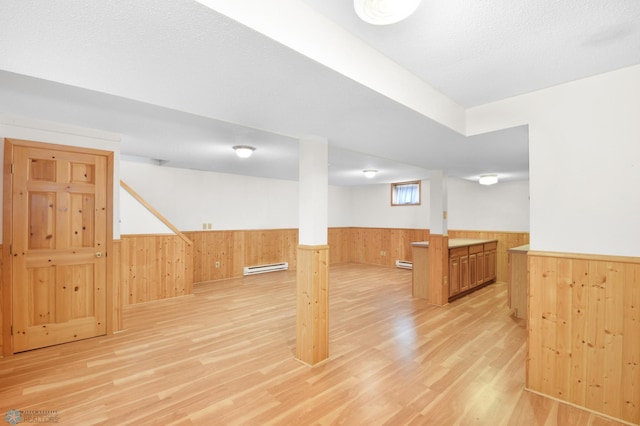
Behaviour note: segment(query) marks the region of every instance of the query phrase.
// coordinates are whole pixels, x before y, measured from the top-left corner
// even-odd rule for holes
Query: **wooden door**
[[[106,156],[94,154],[87,150],[78,152],[29,146],[14,145],[12,152],[11,217],[12,318],[13,353],[106,334],[107,327],[107,277],[106,254],[109,225],[108,165]]]

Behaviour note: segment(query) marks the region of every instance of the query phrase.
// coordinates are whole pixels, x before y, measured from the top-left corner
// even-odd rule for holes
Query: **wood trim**
[[[11,139],[4,139],[4,146],[3,185],[3,233],[2,256],[2,284],[0,293],[2,297],[2,336],[1,340],[3,356],[8,356],[13,354],[11,330],[12,320],[12,293],[11,254],[10,252],[12,237],[12,155],[14,143]]]
[[[640,257],[633,257],[609,255],[584,254],[576,253],[566,253],[542,251],[533,251],[529,250],[528,253],[531,256],[570,259],[593,260],[598,261],[619,262],[624,263],[640,263]]]
[[[107,294],[108,298],[108,305],[111,304],[111,309],[108,308],[108,313],[111,312],[111,321],[107,324],[108,328],[107,330],[108,334],[112,334],[124,329],[123,325],[122,310],[123,306],[122,297],[122,282],[120,274],[121,266],[121,240],[113,241],[112,248],[107,258],[108,262],[110,262],[110,270],[113,271],[111,285],[112,283],[112,289],[111,294]]]
[[[120,186],[124,189],[131,195],[141,204],[177,235],[181,238],[190,246],[193,244],[191,240],[174,226],[174,225],[161,214],[143,198],[132,188],[124,182],[125,181],[120,180]]]
[[[113,156],[113,152],[111,151],[95,148],[91,148],[72,145],[66,145],[57,143],[37,142],[39,141],[26,140],[11,138],[5,138],[5,143],[9,142],[14,145],[37,148],[52,151],[70,151],[94,155],[109,156]]]
[[[329,245],[298,245],[298,249],[303,250],[311,250],[309,251],[318,250],[329,249]]]
[[[420,206],[422,202],[422,180],[411,180],[413,181],[396,182],[390,183],[390,206],[394,207],[397,206]],[[396,204],[392,201],[394,201],[394,190],[397,186],[406,185],[410,185],[413,184],[417,184],[419,189],[418,188],[419,199],[418,203],[406,204]]]
[[[112,334],[119,329],[122,319],[117,317],[121,314],[121,303],[119,306],[114,294],[119,293],[115,287],[119,285],[119,280],[116,279],[115,259],[114,252],[113,236],[114,204],[113,196],[114,190],[114,152],[106,152],[107,170],[106,184],[108,193],[106,199],[107,208],[106,219],[106,269],[106,298],[107,302],[106,311],[106,330],[108,334]]]

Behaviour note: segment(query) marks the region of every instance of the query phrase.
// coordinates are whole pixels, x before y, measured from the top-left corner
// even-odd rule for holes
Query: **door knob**
[[[102,256],[102,252],[96,252],[95,255],[96,258],[101,258]]]

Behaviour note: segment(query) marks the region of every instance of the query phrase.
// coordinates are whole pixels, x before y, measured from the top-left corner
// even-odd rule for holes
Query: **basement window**
[[[391,206],[421,205],[420,195],[421,193],[421,181],[417,181],[403,182],[391,184]]]

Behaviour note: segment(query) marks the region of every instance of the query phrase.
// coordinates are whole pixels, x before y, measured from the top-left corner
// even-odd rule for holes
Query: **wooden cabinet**
[[[480,240],[478,244],[471,244],[460,247],[450,247],[449,252],[449,300],[452,300],[470,292],[481,286],[489,283],[495,281],[497,269],[497,242],[493,241],[487,242]],[[451,240],[455,244],[455,240]]]
[[[497,242],[490,243],[484,244],[484,267],[485,265],[484,274],[484,281],[491,281],[496,279],[496,275],[497,250]]]
[[[440,305],[469,293],[495,280],[497,269],[497,241],[493,240],[469,239],[451,239],[447,241],[448,251],[443,244],[430,246],[432,242],[412,242],[413,260],[412,291],[413,297],[425,298],[434,304]],[[430,266],[442,268],[441,280],[434,281],[430,272]],[[431,255],[438,261],[432,264]]]
[[[469,289],[469,264],[468,247],[462,247],[449,250],[449,297],[456,295]]]
[[[483,256],[484,252],[484,248],[482,244],[477,245],[469,246],[469,287],[472,288],[477,286],[481,284],[484,280],[484,258]]]
[[[454,257],[449,257],[449,296],[456,295],[460,292],[460,256]]]

